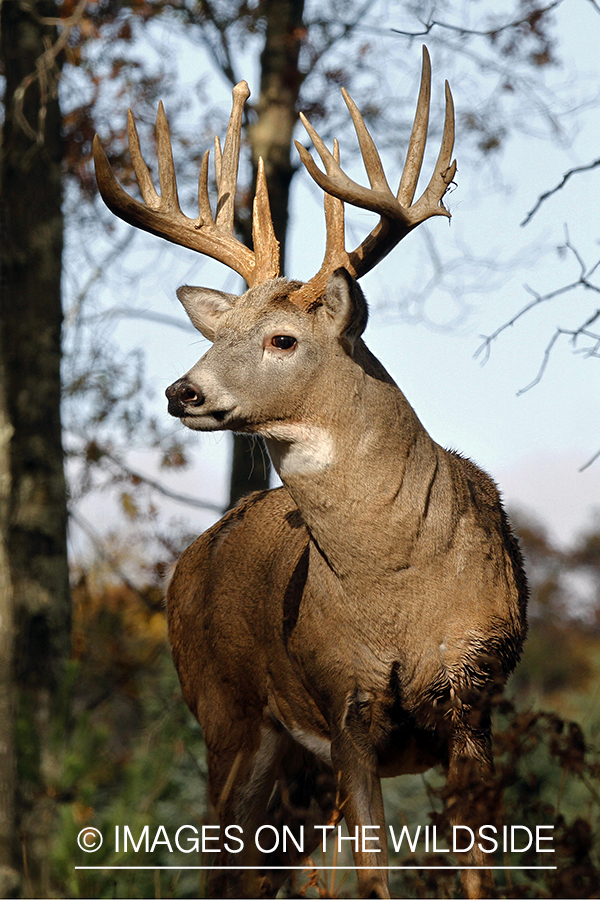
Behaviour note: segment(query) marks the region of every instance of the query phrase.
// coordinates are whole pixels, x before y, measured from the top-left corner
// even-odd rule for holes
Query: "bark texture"
[[[260,8],[266,24],[265,42],[261,56],[261,72],[260,95],[255,106],[256,118],[249,131],[255,181],[259,156],[264,160],[275,234],[280,243],[282,272],[285,266],[285,257],[290,187],[295,168],[291,160],[292,134],[298,117],[297,104],[303,77],[298,68],[299,53],[305,32],[303,21],[304,0],[264,0]],[[230,506],[235,505],[240,498],[254,490],[260,490],[269,486],[270,463],[265,449],[257,445],[257,439],[235,434],[230,487]]]
[[[48,788],[53,772],[50,732],[51,712],[69,649],[70,605],[66,542],[66,502],[60,412],[62,214],[61,175],[61,120],[56,88],[60,74],[59,64],[45,51],[56,42],[56,29],[50,22],[56,14],[56,4],[47,0],[5,0],[1,6],[1,50],[6,80],[5,115],[0,176],[2,215],[0,334],[3,378],[2,391],[6,406],[3,432],[5,549],[9,559],[12,605],[3,638],[12,659],[13,707],[18,724],[18,765],[15,815],[21,846],[11,848],[15,859],[27,860],[27,889],[31,896],[49,896],[48,848],[53,826],[53,802]]]
[[[13,642],[14,638],[13,617],[13,596],[10,572],[7,535],[8,531],[11,482],[10,461],[10,442],[12,430],[6,406],[4,369],[0,355],[0,897],[10,896],[18,883],[18,876],[14,868],[15,802],[14,790],[16,779],[16,762],[14,740]]]

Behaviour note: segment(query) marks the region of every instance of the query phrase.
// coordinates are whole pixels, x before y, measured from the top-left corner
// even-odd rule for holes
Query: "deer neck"
[[[428,482],[426,471],[435,469],[435,447],[405,397],[389,376],[382,381],[382,366],[374,378],[362,366],[348,365],[334,391],[325,384],[318,401],[299,423],[286,423],[269,428],[267,443],[275,468],[295,501],[314,539],[336,573],[343,577],[364,569],[365,555],[382,569],[398,570],[408,565],[407,556],[417,537]]]

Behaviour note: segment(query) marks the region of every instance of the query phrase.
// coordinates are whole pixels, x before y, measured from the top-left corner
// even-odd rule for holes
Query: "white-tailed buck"
[[[457,168],[451,159],[454,130],[452,96],[446,87],[446,118],[439,157],[426,191],[413,203],[426,140],[431,75],[425,50],[421,88],[406,162],[397,196],[390,190],[375,146],[353,101],[343,92],[359,141],[371,188],[354,183],[340,168],[337,143],[332,154],[303,117],[326,172],[297,144],[304,166],[324,192],[328,239],[322,269],[306,284],[279,277],[278,246],[272,227],[264,170],[259,166],[253,220],[253,252],[234,238],[233,225],[242,110],[249,93],[244,81],[233,90],[233,109],[223,152],[216,141],[217,207],[213,216],[207,192],[208,151],[201,166],[198,219],[187,218],[179,207],[168,127],[161,107],[157,122],[160,194],[156,192],[141,154],[133,118],[129,123],[130,150],[143,201],[134,200],[119,186],[96,137],[95,156],[100,193],[111,210],[131,224],[220,260],[244,277],[250,289],[238,296],[200,287],[181,287],[177,293],[193,324],[214,344],[195,366],[167,390],[170,413],[194,431],[228,430],[262,435],[285,487],[251,495],[188,548],[177,565],[168,593],[169,636],[185,700],[202,725],[208,753],[210,801],[222,825],[220,849],[210,881],[210,897],[274,897],[294,866],[300,866],[322,841],[322,827],[345,817],[351,836],[360,825],[370,840],[353,848],[361,897],[389,897],[386,837],[380,778],[442,765],[447,770],[452,821],[474,827],[495,822],[494,812],[472,798],[471,780],[484,784],[491,771],[490,703],[518,660],[526,628],[526,586],[521,557],[493,481],[470,461],[432,441],[397,385],[360,339],[367,321],[367,305],[356,280],[376,265],[411,229],[432,216],[450,216],[441,202]],[[379,223],[354,251],[345,250],[343,202],[379,213]],[[488,856],[475,845],[462,875],[465,894],[476,898],[493,890]],[[304,837],[304,848],[262,854],[255,846],[254,833],[266,823]],[[231,824],[243,827],[245,849],[223,835]]]

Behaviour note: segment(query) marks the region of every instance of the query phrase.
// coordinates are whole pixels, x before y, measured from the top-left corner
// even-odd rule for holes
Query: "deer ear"
[[[237,295],[227,293],[203,287],[182,286],[176,292],[192,323],[208,340],[213,341],[218,323],[223,314],[231,309],[238,299]]]
[[[368,309],[366,300],[362,291],[358,284],[344,268],[338,268],[331,276],[328,282],[323,299],[323,309],[331,321],[338,336],[347,340],[352,348],[365,329],[368,317]]]

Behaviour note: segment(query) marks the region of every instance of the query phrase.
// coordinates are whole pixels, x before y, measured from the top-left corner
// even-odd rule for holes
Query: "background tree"
[[[259,156],[263,158],[270,195],[273,226],[280,245],[281,260],[285,269],[285,253],[288,227],[290,186],[294,172],[291,157],[292,135],[296,125],[299,93],[304,79],[298,65],[301,46],[305,35],[304,14],[304,0],[264,0],[260,12],[265,24],[263,48],[260,57],[260,94],[254,107],[255,119],[248,128],[252,165],[251,183],[255,183]],[[238,434],[234,439],[231,473],[229,505],[232,506],[249,491],[268,487],[270,468],[266,451],[260,454],[261,464],[256,464],[255,449],[252,438]],[[220,22],[219,29],[229,60],[233,57],[232,48],[229,44],[227,24]],[[242,218],[245,241],[251,246],[250,223],[250,210],[245,210]],[[237,78],[232,67],[229,73]],[[240,19],[238,9],[234,20]]]
[[[3,439],[2,443],[4,552],[2,638],[2,743],[6,758],[2,769],[4,812],[0,842],[1,862],[7,865],[26,855],[30,885],[38,896],[48,896],[48,843],[54,827],[45,786],[52,763],[49,744],[58,687],[69,652],[70,606],[66,543],[67,515],[61,432],[60,381],[62,304],[61,285],[62,248],[61,119],[55,83],[60,74],[60,56],[47,49],[56,47],[55,5],[47,0],[25,4],[15,0],[1,4],[1,52],[5,82],[5,102],[0,179],[2,206],[0,349],[2,360]],[[19,726],[18,781],[14,779],[15,763],[11,756],[13,710]],[[21,834],[22,848],[14,847],[17,834]],[[17,803],[10,794],[18,786]]]

